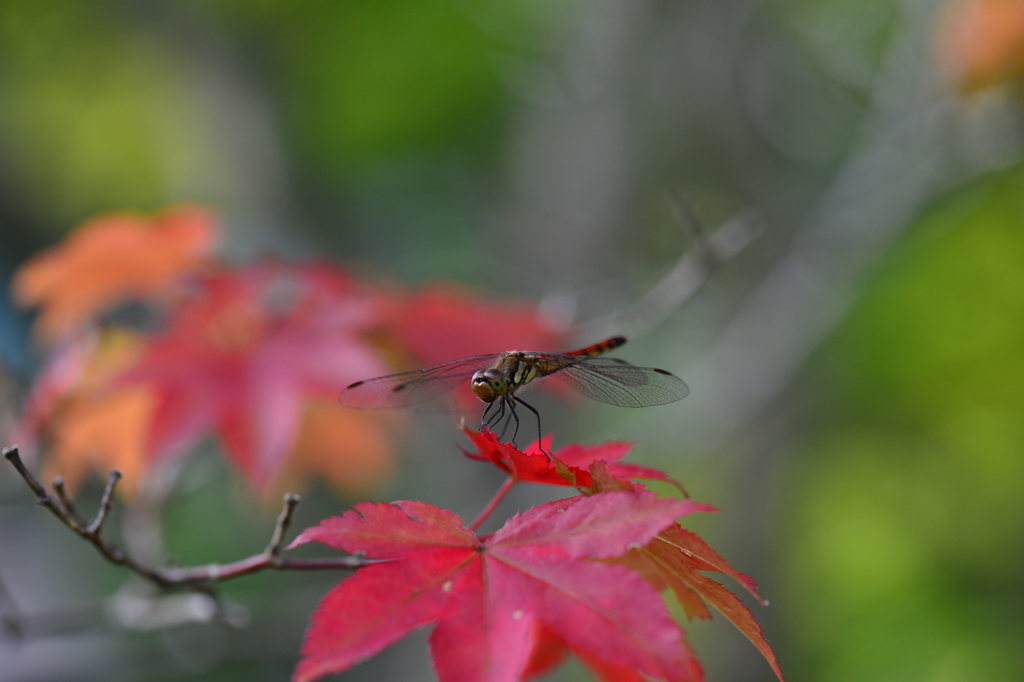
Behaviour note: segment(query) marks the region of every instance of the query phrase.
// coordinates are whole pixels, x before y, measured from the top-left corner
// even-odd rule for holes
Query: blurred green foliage
[[[878,266],[856,306],[818,357],[816,390],[822,397],[811,436],[794,478],[788,530],[790,550],[781,553],[788,585],[785,599],[809,603],[790,626],[805,655],[798,677],[822,680],[1017,680],[1022,670],[1024,631],[1020,565],[1024,552],[1024,292],[1021,276],[1024,248],[1024,166],[981,178],[943,198],[928,210]]]
[[[169,53],[144,33],[133,31],[113,5],[60,0],[47,3],[8,3],[0,13],[0,60],[4,65],[0,86],[4,103],[0,110],[0,148],[4,150],[7,199],[23,203],[20,209],[48,230],[63,232],[86,215],[119,206],[152,206],[166,199],[161,185],[163,160],[168,148],[194,144],[193,121],[174,115],[186,110],[180,94],[182,74]]]
[[[468,16],[458,13],[451,2],[432,0],[402,0],[388,3],[323,3],[303,8],[294,22],[285,21],[279,40],[278,68],[283,101],[294,103],[288,112],[299,134],[298,144],[313,158],[317,167],[330,172],[340,158],[345,169],[358,169],[361,165],[419,147],[434,148],[466,138],[492,113],[500,90],[495,73],[488,65],[486,41]]]
[[[408,0],[388,3],[360,2],[192,3],[192,9],[116,5],[75,0],[56,0],[46,3],[11,3],[0,12],[0,60],[6,64],[1,81],[0,138],[11,195],[33,219],[55,231],[63,231],[85,216],[117,206],[150,210],[171,200],[224,200],[217,188],[229,181],[212,173],[251,173],[231,157],[228,127],[247,124],[235,107],[263,106],[273,128],[281,132],[290,149],[286,163],[296,165],[298,192],[307,184],[320,191],[344,195],[346,184],[397,158],[449,157],[461,148],[472,154],[492,155],[503,92],[489,58],[490,46],[479,7],[445,0]],[[254,80],[233,50],[244,45],[262,76]]]

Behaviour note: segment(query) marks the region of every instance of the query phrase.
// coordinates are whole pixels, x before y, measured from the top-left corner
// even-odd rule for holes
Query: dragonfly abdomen
[[[621,346],[626,343],[627,339],[623,336],[615,336],[595,344],[569,352],[568,355],[589,357],[603,354]]]

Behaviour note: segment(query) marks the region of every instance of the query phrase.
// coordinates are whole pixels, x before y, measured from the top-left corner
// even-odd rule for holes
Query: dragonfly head
[[[477,371],[472,378],[472,389],[475,395],[482,401],[486,403],[491,403],[507,392],[508,385],[504,375],[500,370],[492,368],[490,369]]]

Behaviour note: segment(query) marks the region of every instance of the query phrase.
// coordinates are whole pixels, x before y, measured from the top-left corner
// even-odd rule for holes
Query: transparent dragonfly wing
[[[461,384],[468,387],[474,371],[490,367],[498,356],[493,353],[463,358],[417,370],[379,377],[353,383],[339,393],[339,402],[346,407],[367,409],[412,407],[436,402]]]
[[[666,404],[680,400],[689,394],[689,389],[681,379],[664,370],[633,366],[621,360],[606,358],[591,358],[571,365],[557,371],[554,375],[571,388],[589,398],[608,404],[625,407],[644,407]]]

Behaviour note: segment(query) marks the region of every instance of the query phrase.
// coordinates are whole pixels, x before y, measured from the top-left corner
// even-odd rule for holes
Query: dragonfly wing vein
[[[368,409],[383,408],[400,408],[424,404],[437,399],[461,384],[468,386],[473,372],[487,366],[494,361],[496,355],[478,355],[448,362],[422,369],[370,379],[352,384],[340,393],[339,400],[343,406]]]
[[[625,407],[643,407],[665,404],[677,401],[688,395],[689,389],[681,379],[665,371],[609,361],[599,362],[593,360],[575,364],[563,370],[557,374],[569,387],[589,398],[609,404]]]

